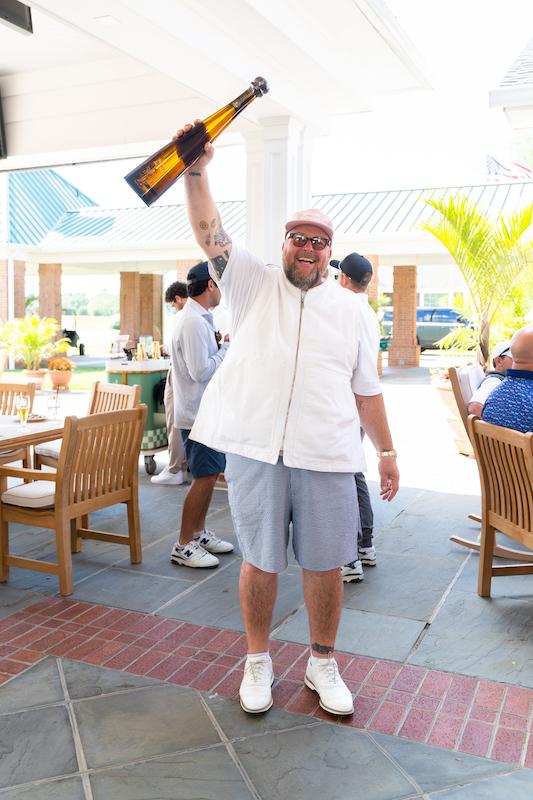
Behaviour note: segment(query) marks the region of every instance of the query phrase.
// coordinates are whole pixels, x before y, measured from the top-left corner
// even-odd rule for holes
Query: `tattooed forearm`
[[[228,262],[229,256],[228,251],[224,251],[224,255],[221,255],[210,258],[210,262],[212,265],[218,277],[221,278],[226,268]]]
[[[320,644],[316,642],[312,644],[312,650],[323,655],[328,655],[333,654],[334,648],[329,646]]]

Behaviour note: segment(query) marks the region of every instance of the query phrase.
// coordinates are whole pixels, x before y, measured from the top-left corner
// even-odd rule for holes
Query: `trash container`
[[[145,468],[148,474],[154,474],[157,466],[154,457],[156,453],[166,449],[167,445],[167,435],[164,409],[161,410],[159,403],[154,395],[154,387],[162,380],[166,379],[170,365],[170,359],[149,359],[145,361],[126,361],[119,363],[115,361],[109,361],[106,366],[107,378],[110,383],[120,383],[126,385],[138,384],[141,388],[141,402],[147,405],[147,415],[141,447],[141,451],[144,455]]]

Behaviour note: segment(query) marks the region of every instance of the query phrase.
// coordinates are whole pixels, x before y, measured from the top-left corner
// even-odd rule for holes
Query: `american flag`
[[[525,180],[533,180],[533,169],[517,162],[510,162],[503,164],[497,160],[492,156],[488,155],[486,159],[487,176],[488,175],[496,179]]]

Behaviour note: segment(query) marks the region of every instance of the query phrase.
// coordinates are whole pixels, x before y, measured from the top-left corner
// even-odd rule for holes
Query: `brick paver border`
[[[275,707],[316,717],[356,728],[362,728],[477,756],[495,759],[533,768],[533,689],[519,687],[421,667],[343,653],[337,653],[337,660],[344,679],[355,696],[355,713],[348,718],[334,718],[317,705],[316,694],[302,684],[308,649],[303,645],[272,639],[270,646],[276,678],[273,694]],[[47,656],[59,656],[231,697],[237,698],[246,639],[240,632],[61,598],[46,598],[0,620],[0,684],[5,683]]]

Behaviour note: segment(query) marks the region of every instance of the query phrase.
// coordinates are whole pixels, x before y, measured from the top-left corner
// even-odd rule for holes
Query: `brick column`
[[[393,335],[389,351],[389,366],[419,366],[420,348],[416,342],[416,287],[417,283],[416,266],[394,266],[393,291]]]
[[[25,313],[25,262],[16,260],[15,259],[13,273],[14,285],[13,289],[14,293],[14,317],[24,317]],[[9,292],[8,269],[8,260],[3,258],[0,262],[0,323],[7,321],[9,317]]]
[[[25,261],[15,260],[14,263],[14,313],[15,317],[25,317]]]
[[[372,279],[369,285],[367,292],[369,299],[371,303],[377,303],[379,292],[378,286],[379,282],[379,260],[377,255],[370,255],[366,256],[372,265],[373,273]]]
[[[62,313],[61,286],[62,264],[39,264],[39,317],[50,317],[56,319],[61,327]]]
[[[162,275],[156,274],[140,274],[140,321],[139,332],[141,336],[152,336],[154,340],[161,342],[162,338],[162,304],[163,282]]]
[[[140,332],[141,307],[140,298],[140,274],[137,272],[120,272],[120,333],[129,335],[130,340],[136,345]]]
[[[188,272],[190,268],[198,263],[204,259],[203,255],[201,258],[195,259],[182,259],[176,261],[177,280],[184,282],[186,282],[186,277]]]

